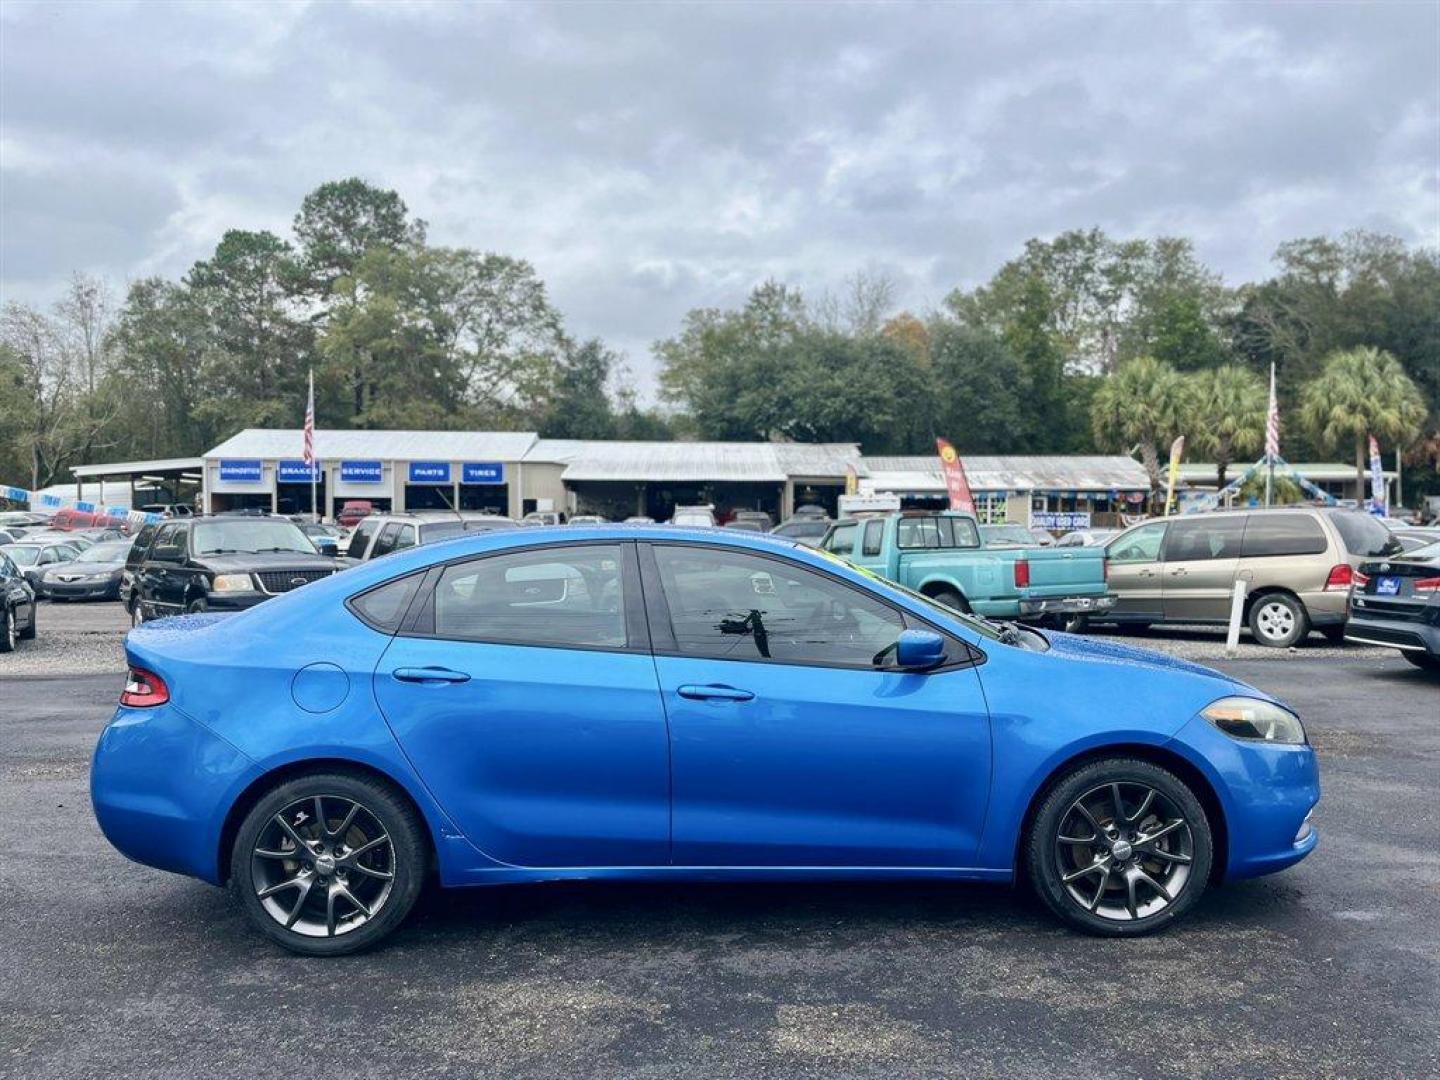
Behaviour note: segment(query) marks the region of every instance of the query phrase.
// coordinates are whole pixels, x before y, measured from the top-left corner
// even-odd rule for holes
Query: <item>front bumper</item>
[[[1025,616],[1033,616],[1055,614],[1102,614],[1112,609],[1116,602],[1116,598],[1108,595],[1096,597],[1062,597],[1020,600],[1020,615]]]
[[[119,595],[119,582],[116,578],[98,581],[67,582],[51,580],[45,581],[45,595],[52,599],[117,599]]]
[[[1238,740],[1223,733],[1202,717],[1193,718],[1175,738],[1201,755],[1224,812],[1228,854],[1225,869],[1226,879],[1243,879],[1276,872],[1299,862],[1317,846],[1319,837],[1311,816],[1321,796],[1317,758],[1311,745],[1284,745]]]
[[[219,841],[226,811],[236,793],[260,774],[249,757],[169,704],[145,709],[120,707],[98,741],[91,768],[91,797],[95,816],[105,836],[121,853],[138,862],[220,884],[223,874],[219,861]]]

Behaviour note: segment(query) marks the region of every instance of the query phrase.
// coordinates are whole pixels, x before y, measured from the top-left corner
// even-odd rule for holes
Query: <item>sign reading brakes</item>
[[[307,464],[303,459],[297,460],[280,460],[277,468],[279,482],[296,482],[309,483],[313,480],[318,481],[320,477],[320,469],[318,463],[313,466]]]
[[[410,462],[408,473],[408,482],[414,484],[447,484],[451,482],[451,465],[447,462],[435,462]]]
[[[222,459],[219,464],[219,478],[221,482],[238,483],[258,483],[262,481],[263,475],[262,463],[259,459],[228,460]]]

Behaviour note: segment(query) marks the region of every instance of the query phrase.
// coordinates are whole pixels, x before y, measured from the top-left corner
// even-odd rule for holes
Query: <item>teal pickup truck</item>
[[[821,549],[958,610],[1005,619],[1047,620],[1077,630],[1088,615],[1104,613],[1116,602],[1108,593],[1104,548],[984,547],[974,515],[946,510],[942,512],[904,512],[836,522],[820,543]]]

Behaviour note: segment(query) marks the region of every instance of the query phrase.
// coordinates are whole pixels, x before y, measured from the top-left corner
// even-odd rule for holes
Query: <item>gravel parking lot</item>
[[[251,934],[223,891],[126,862],[97,833],[86,792],[89,753],[118,693],[118,674],[22,680],[0,666],[0,901],[7,915],[0,923],[0,1075],[31,1078],[336,1074],[359,1077],[1010,1076],[1422,1077],[1440,1075],[1440,803],[1440,686],[1401,661],[1304,650],[1294,663],[1239,661],[1222,665],[1299,707],[1322,758],[1321,848],[1292,871],[1213,892],[1188,923],[1163,936],[1131,942],[1100,942],[1062,930],[1035,903],[1007,888],[948,885],[671,886],[557,885],[430,895],[388,949],[334,962],[305,961],[279,952]],[[79,609],[45,613],[77,624],[106,616]]]

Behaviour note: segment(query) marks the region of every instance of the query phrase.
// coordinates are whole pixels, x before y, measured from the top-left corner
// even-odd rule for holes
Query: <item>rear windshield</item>
[[[777,535],[792,537],[814,537],[823,536],[828,529],[830,524],[829,519],[819,518],[815,519],[784,524],[773,530]]]
[[[1357,557],[1376,557],[1398,553],[1404,548],[1374,516],[1357,511],[1339,511],[1331,514],[1330,519],[1339,532],[1349,555]]]
[[[897,523],[896,542],[900,549],[947,548],[975,548],[980,546],[978,534],[975,523],[967,518],[942,517],[928,517],[903,518]]]

